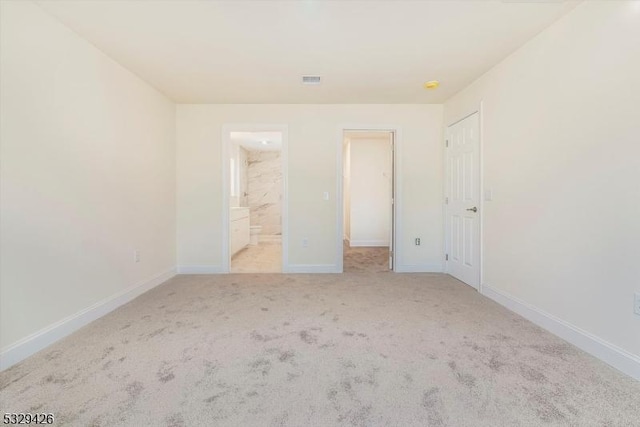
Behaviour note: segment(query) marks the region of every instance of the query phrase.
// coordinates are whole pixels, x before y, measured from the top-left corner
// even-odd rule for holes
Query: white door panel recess
[[[475,113],[470,116],[450,126],[447,130],[446,165],[446,226],[447,272],[458,279],[477,289],[480,282],[480,163],[479,113]]]

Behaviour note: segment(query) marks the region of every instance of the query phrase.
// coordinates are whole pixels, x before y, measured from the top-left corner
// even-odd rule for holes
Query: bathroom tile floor
[[[280,242],[261,242],[256,246],[249,246],[236,254],[231,260],[231,273],[278,273],[282,271],[282,246]]]

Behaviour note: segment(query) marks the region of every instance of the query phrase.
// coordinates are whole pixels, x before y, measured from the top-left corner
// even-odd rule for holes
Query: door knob
[[[475,213],[476,212],[478,211],[477,207],[473,206],[475,207],[473,207],[465,210],[470,211],[471,211]]]

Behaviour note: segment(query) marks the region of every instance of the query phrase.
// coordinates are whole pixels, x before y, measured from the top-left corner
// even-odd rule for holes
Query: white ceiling
[[[231,141],[237,143],[241,146],[250,151],[280,151],[282,148],[282,132],[230,132],[230,137]],[[266,140],[267,144],[262,143]]]
[[[298,1],[130,0],[108,1],[86,0],[37,1],[40,6],[104,52],[178,103],[440,103],[463,88],[575,6],[578,2],[561,0],[355,1],[303,0]],[[302,74],[321,75],[324,82],[318,86],[303,86],[300,82]],[[435,91],[424,91],[421,84],[432,79],[441,80],[441,87]]]

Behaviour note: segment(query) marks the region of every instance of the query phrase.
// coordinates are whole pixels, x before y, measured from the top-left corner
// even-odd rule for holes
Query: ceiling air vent
[[[308,85],[319,85],[321,82],[321,77],[319,76],[310,76],[306,75],[308,76],[302,76],[302,83]]]

